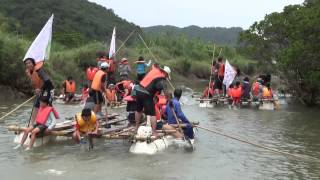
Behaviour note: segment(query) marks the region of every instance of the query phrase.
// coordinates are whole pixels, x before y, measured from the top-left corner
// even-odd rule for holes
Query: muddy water
[[[130,143],[122,140],[113,141],[100,139],[96,143],[97,145],[94,150],[88,152],[71,141],[60,141],[26,152],[22,150],[12,150],[14,134],[6,130],[6,126],[10,124],[26,124],[30,115],[31,103],[10,116],[0,123],[0,169],[1,179],[68,179],[72,180],[87,179],[224,179],[228,180],[233,179],[241,180],[256,179],[320,179],[320,162],[298,159],[280,154],[278,154],[201,130],[196,131],[196,150],[191,153],[173,147],[153,156],[129,154]],[[183,109],[190,120],[200,122],[201,126],[214,129],[219,129],[225,133],[234,135],[244,139],[256,142],[282,151],[320,158],[320,112],[316,109],[309,109],[299,106],[285,105],[278,111],[260,111],[251,109],[231,110],[224,108],[215,108],[209,109],[201,108],[189,97],[185,97]],[[68,117],[81,110],[80,106],[76,106],[56,104],[58,110],[63,118]],[[0,101],[0,115],[8,111],[21,101]]]

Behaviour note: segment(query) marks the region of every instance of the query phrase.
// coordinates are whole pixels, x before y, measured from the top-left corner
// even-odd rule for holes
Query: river
[[[29,118],[31,109],[31,103],[20,109],[0,123],[0,172],[2,180],[29,179],[64,179],[73,180],[126,179],[130,180],[139,179],[193,179],[245,180],[268,179],[320,179],[320,162],[306,159],[300,159],[275,153],[199,129],[196,132],[196,150],[191,153],[175,148],[170,148],[153,156],[145,155],[135,155],[128,152],[131,143],[121,140],[98,140],[93,151],[85,151],[71,141],[54,142],[42,147],[36,148],[30,151],[18,150],[13,150],[13,143],[14,134],[7,131],[6,126],[10,124],[25,124]],[[286,152],[305,155],[311,157],[320,158],[320,113],[318,109],[308,109],[304,107],[293,105],[283,105],[279,111],[262,111],[250,109],[232,110],[225,108],[199,108],[193,99],[184,98],[188,105],[183,105],[183,109],[188,118],[193,121],[199,121],[201,126],[213,129],[218,129],[228,134]],[[62,117],[69,117],[82,109],[78,106],[56,104],[56,106]],[[6,100],[0,102],[0,114],[2,115],[24,100]]]

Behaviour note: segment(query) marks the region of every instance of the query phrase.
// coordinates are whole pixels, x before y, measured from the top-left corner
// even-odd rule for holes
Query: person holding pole
[[[36,97],[31,117],[31,125],[34,123],[40,104],[39,100],[40,96],[44,96],[48,97],[49,101],[49,105],[52,106],[53,94],[54,88],[53,84],[51,80],[42,67],[43,63],[44,62],[40,62],[36,64],[34,59],[32,58],[28,58],[24,60],[24,61],[26,69],[26,73],[27,75],[31,80],[31,82],[35,90]]]
[[[191,124],[182,111],[181,106],[179,101],[182,95],[182,90],[179,88],[178,88],[174,90],[174,98],[167,103],[166,107],[167,123],[169,124],[165,125],[164,124],[164,129],[169,130],[174,130],[176,129],[172,126],[170,125],[177,124],[179,125],[181,123],[186,124],[186,126],[183,130],[183,132],[178,132],[178,131],[172,134],[174,137],[178,138],[182,138],[184,137],[188,139],[193,140],[194,139],[194,135],[193,128]]]

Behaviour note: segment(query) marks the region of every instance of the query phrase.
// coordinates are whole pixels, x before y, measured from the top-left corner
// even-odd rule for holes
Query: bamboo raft
[[[136,134],[134,127],[130,127],[128,122],[126,118],[118,118],[119,114],[111,114],[107,116],[109,120],[99,119],[100,123],[100,127],[98,131],[98,134],[93,136],[93,138],[101,138],[111,140],[116,139],[120,139],[127,140],[132,143],[130,150],[131,153],[142,154],[154,154],[167,148],[168,146],[173,144],[175,141],[175,139],[167,133],[172,133],[177,131],[178,125],[173,125],[177,130],[157,130],[158,135],[157,137],[150,135],[147,136],[143,135]],[[66,140],[71,139],[74,129],[75,124],[74,120],[68,120],[56,124],[52,131],[49,131],[45,134],[41,136],[37,137],[35,142],[34,147],[38,147],[57,140],[61,139]],[[16,135],[13,143],[20,143],[23,135],[23,131],[27,128],[16,125],[12,125],[7,127],[9,131],[13,131]],[[186,146],[193,148],[193,143],[188,142],[184,142]],[[24,145],[28,145],[30,140],[30,135]],[[179,125],[183,128],[187,125],[183,124]],[[193,123],[194,126],[200,123]],[[146,126],[139,126],[143,127],[152,128]]]

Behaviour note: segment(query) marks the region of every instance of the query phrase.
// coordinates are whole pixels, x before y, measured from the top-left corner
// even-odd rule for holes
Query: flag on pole
[[[29,48],[23,60],[23,61],[28,58],[32,58],[34,59],[36,63],[50,59],[49,58],[50,50],[51,46],[52,32],[52,27],[54,15],[52,14],[51,16],[45,25],[42,29]]]
[[[229,88],[230,84],[232,84],[233,81],[236,75],[236,71],[233,68],[229,63],[228,60],[226,60],[225,67],[224,77],[223,84],[225,84],[227,89]]]
[[[115,42],[116,34],[116,27],[114,27],[112,35],[112,37],[110,45],[109,56],[109,60],[113,55],[114,57],[114,55],[116,51],[116,46]]]

